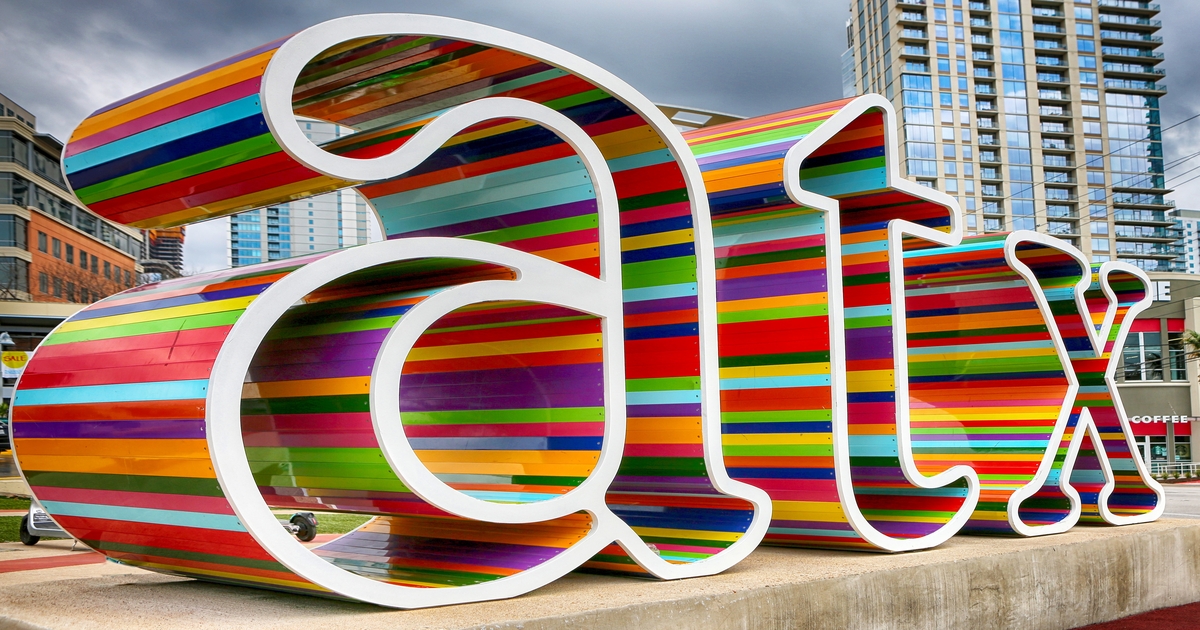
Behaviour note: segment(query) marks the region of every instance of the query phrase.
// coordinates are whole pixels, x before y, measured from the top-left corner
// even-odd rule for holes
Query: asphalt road
[[[1196,518],[1200,519],[1200,483],[1186,483],[1182,484],[1163,484],[1167,498],[1164,515],[1169,517]]]
[[[14,477],[18,474],[14,463],[11,450],[0,453],[0,478],[10,477]]]

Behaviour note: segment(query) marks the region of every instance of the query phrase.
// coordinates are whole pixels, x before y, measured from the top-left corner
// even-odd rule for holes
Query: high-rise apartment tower
[[[1164,94],[1159,5],[1135,0],[851,0],[847,50],[842,57],[843,88],[847,96],[871,92],[884,94],[900,113],[903,129],[902,173],[957,197],[964,209],[968,234],[1032,228],[1067,240],[1100,261],[1120,259],[1153,271],[1183,271],[1177,230],[1166,195],[1159,99]]]
[[[160,266],[164,264],[176,275],[183,273],[184,249],[184,243],[186,236],[186,228],[182,226],[170,228],[144,230],[145,256],[142,266]]]
[[[352,190],[342,190],[280,205],[248,211],[231,217],[228,250],[230,264],[235,267],[368,243],[368,210],[365,200]],[[330,123],[311,120],[300,120],[299,124],[309,139],[319,144],[353,133],[351,129]]]

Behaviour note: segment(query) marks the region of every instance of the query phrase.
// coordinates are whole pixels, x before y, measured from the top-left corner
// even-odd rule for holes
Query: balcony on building
[[[999,127],[995,117],[979,116],[977,119],[976,127],[979,129],[998,129]]]
[[[1033,22],[1033,32],[1037,35],[1067,35],[1067,30],[1062,25],[1053,23],[1037,22]]]
[[[1043,136],[1052,135],[1073,136],[1074,132],[1072,128],[1063,122],[1051,121],[1042,121],[1039,128]]]
[[[1051,219],[1078,219],[1079,215],[1077,211],[1073,206],[1064,204],[1051,203],[1046,205],[1046,216]]]
[[[985,12],[990,13],[991,9],[990,4],[986,2],[970,1],[968,4],[968,10],[972,12]]]
[[[1148,16],[1152,16],[1158,14],[1161,9],[1159,3],[1153,3],[1137,0],[1098,0],[1098,6],[1105,9],[1110,8],[1119,9],[1123,11],[1136,13]]]
[[[1140,198],[1145,195],[1149,195],[1155,198],[1161,197],[1173,191],[1165,186],[1165,181],[1162,174],[1149,173],[1139,175],[1129,176],[1113,181],[1112,186],[1114,193],[1134,195]]]
[[[1165,95],[1168,90],[1166,84],[1161,82],[1123,79],[1113,79],[1105,78],[1104,83],[1104,87],[1108,90],[1123,92],[1131,92],[1159,96]]]
[[[1053,236],[1062,237],[1066,236],[1075,237],[1081,236],[1077,221],[1057,221],[1051,220],[1047,222],[1047,232]]]
[[[977,79],[996,79],[996,73],[989,67],[975,67],[973,71],[973,76]]]
[[[1173,243],[1132,242],[1118,239],[1116,243],[1116,253],[1123,258],[1147,258],[1169,260],[1177,258],[1182,252],[1180,247]]]
[[[996,60],[992,52],[988,50],[972,50],[972,60],[979,62],[992,62]]]
[[[973,46],[989,46],[993,45],[993,40],[991,36],[987,34],[973,32],[971,36],[971,42]]]
[[[1059,86],[1065,86],[1069,84],[1069,79],[1068,74],[1064,71],[1051,72],[1043,71],[1038,71],[1036,77],[1038,84],[1048,84],[1051,88]]]
[[[1033,17],[1037,19],[1049,19],[1061,21],[1065,19],[1066,15],[1060,8],[1039,6],[1033,6],[1031,12]]]
[[[1102,43],[1115,44],[1131,43],[1155,46],[1162,44],[1162,37],[1147,33],[1127,31],[1101,29],[1100,34]]]
[[[928,22],[923,12],[916,12],[908,10],[904,10],[897,21],[903,24],[915,24],[922,25]]]
[[[929,51],[928,46],[915,44],[905,44],[901,51],[901,57],[918,57],[929,58]]]
[[[1075,202],[1077,199],[1072,188],[1055,188],[1047,186],[1043,190],[1047,202],[1055,202],[1059,203],[1068,202]]]
[[[1070,109],[1059,105],[1041,105],[1038,110],[1039,116],[1044,119],[1072,119],[1072,113]]]
[[[1175,208],[1175,201],[1164,199],[1163,192],[1124,192],[1116,189],[1111,196],[1112,203],[1116,209],[1125,208],[1168,210]]]
[[[1165,76],[1166,70],[1162,68],[1157,68],[1149,65],[1138,63],[1103,63],[1102,67],[1105,77],[1130,78],[1145,81],[1155,81],[1159,78]]]
[[[994,96],[998,93],[994,85],[987,83],[977,83],[975,87],[975,94],[980,95]]]
[[[1074,185],[1076,182],[1073,171],[1057,171],[1045,170],[1044,173],[1045,177],[1043,182],[1050,184]]]
[[[1068,65],[1064,57],[1049,55],[1037,55],[1035,58],[1035,64],[1038,66],[1056,68],[1066,68]]]
[[[1142,241],[1158,243],[1174,243],[1183,237],[1183,230],[1174,226],[1154,226],[1117,224],[1114,234],[1118,240],[1133,241]]]
[[[979,153],[979,161],[982,163],[1000,163],[1001,161],[999,151],[981,150]]]
[[[1035,49],[1042,50],[1067,50],[1066,44],[1062,41],[1049,39],[1035,38],[1034,43]]]
[[[1070,101],[1071,99],[1070,93],[1055,89],[1038,89],[1038,99],[1044,101]]]
[[[1062,138],[1043,138],[1042,141],[1041,146],[1044,151],[1053,151],[1074,152],[1075,148],[1074,144]]]
[[[1168,260],[1134,259],[1128,259],[1124,257],[1118,257],[1119,261],[1132,263],[1148,272],[1171,273],[1187,273],[1188,271],[1185,263],[1180,259],[1183,255],[1181,251],[1180,258]]]
[[[915,28],[907,27],[901,29],[900,36],[900,40],[920,40],[924,41],[928,40],[927,30],[923,28]]]
[[[979,171],[981,180],[991,180],[1002,181],[1003,179],[1002,171],[1000,168],[986,167],[981,167]]]
[[[1099,15],[1099,20],[1102,25],[1110,25],[1153,33],[1161,28],[1162,25],[1161,20],[1151,19],[1141,16],[1136,16],[1113,14],[1102,12]]]
[[[989,29],[993,26],[990,19],[981,17],[972,17],[969,21],[969,26],[972,28]]]
[[[1139,225],[1157,227],[1172,227],[1176,223],[1166,210],[1149,209],[1116,208],[1113,213],[1113,218],[1116,224]]]
[[[1043,167],[1048,168],[1075,168],[1075,162],[1072,155],[1046,154],[1043,157]]]
[[[1118,45],[1114,46],[1101,46],[1101,55],[1106,62],[1154,63],[1155,60],[1160,60],[1164,59],[1164,54],[1147,48],[1141,48],[1134,46],[1127,46]]]
[[[985,197],[1002,198],[1004,197],[1003,186],[1000,184],[992,184],[981,184],[980,189],[981,195]]]

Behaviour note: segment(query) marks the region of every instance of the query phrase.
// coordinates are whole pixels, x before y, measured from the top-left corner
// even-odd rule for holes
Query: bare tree
[[[29,265],[23,260],[15,259],[0,262],[0,301],[27,301],[30,295],[28,273]]]
[[[63,288],[61,298],[74,303],[90,303],[126,289],[122,278],[116,278],[110,279],[99,273],[94,273],[78,265],[55,260],[54,264],[42,266],[42,272],[51,276],[51,284],[56,277],[62,282]]]

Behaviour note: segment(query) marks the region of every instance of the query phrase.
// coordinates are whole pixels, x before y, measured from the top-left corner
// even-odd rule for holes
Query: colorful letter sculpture
[[[544,43],[474,23],[422,15],[370,15],[333,20],[99,109],[79,125],[64,151],[64,171],[79,198],[102,217],[143,228],[178,225],[354,186],[376,211],[388,241],[138,287],[86,307],[45,338],[18,384],[12,423],[17,462],[39,501],[65,530],[115,561],[202,579],[414,608],[516,596],[577,568],[671,579],[720,573],[761,543],[901,551],[933,547],[960,531],[1030,535],[1064,531],[1081,519],[1116,524],[1150,521],[1163,510],[1162,491],[1137,457],[1113,381],[1117,352],[1134,317],[1148,305],[1145,273],[1121,262],[1092,267],[1067,244],[1032,232],[964,238],[955,200],[899,177],[895,112],[882,97],[866,96],[680,134],[646,98],[604,70]],[[273,511],[299,508],[374,516],[350,534],[309,549],[280,526]],[[296,116],[337,122],[358,132],[318,147],[301,131]]]
[[[913,461],[907,420],[906,369],[904,325],[902,287],[889,281],[903,276],[902,238],[911,234],[942,245],[956,245],[963,236],[954,199],[898,177],[894,112],[882,97],[868,96],[851,101],[827,104],[690,132],[687,137],[704,173],[712,215],[718,270],[717,294],[726,463],[734,477],[768,490],[775,502],[770,541],[788,544],[861,547],[898,551],[923,548],[942,543],[966,523],[978,499],[978,478],[968,466],[954,466],[926,478]]]

